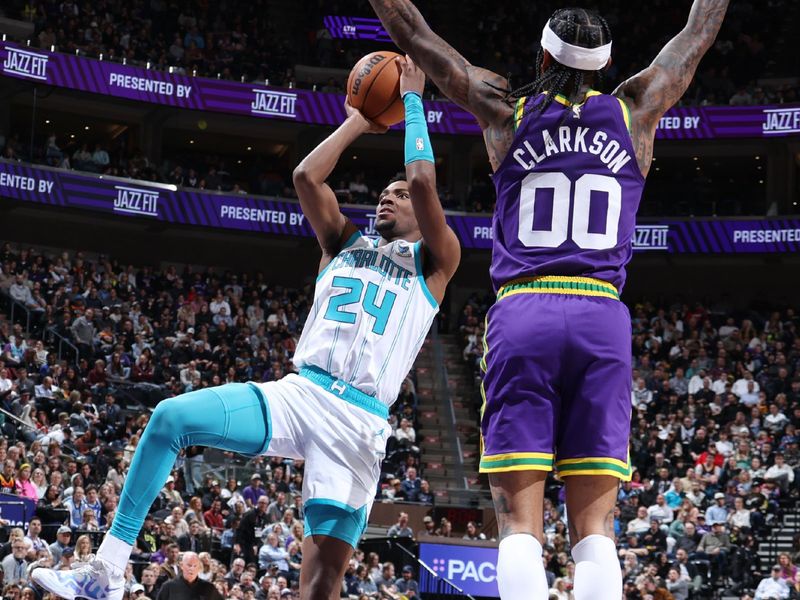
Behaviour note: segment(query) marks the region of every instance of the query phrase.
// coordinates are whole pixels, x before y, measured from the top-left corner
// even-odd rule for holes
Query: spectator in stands
[[[393,598],[397,597],[398,591],[395,582],[396,581],[394,564],[390,562],[385,562],[382,567],[380,575],[374,579],[378,590],[380,597],[386,597]]]
[[[13,583],[23,585],[27,584],[29,575],[27,571],[29,564],[26,557],[28,551],[24,539],[20,538],[11,541],[11,553],[0,562],[0,567],[4,575],[3,582],[6,584]]]
[[[771,574],[760,581],[755,593],[754,600],[783,600],[789,598],[790,594],[790,587],[780,576],[780,565],[774,565],[771,570]]]
[[[727,523],[729,511],[725,505],[726,499],[725,494],[721,492],[714,493],[715,504],[708,508],[705,515],[706,521],[709,526],[712,526],[716,523]]]
[[[54,564],[59,562],[62,554],[66,549],[71,547],[70,543],[72,532],[70,528],[64,525],[63,525],[58,528],[56,536],[56,541],[49,545],[49,550],[53,558]]]
[[[462,539],[471,540],[486,540],[486,535],[478,530],[477,525],[474,521],[470,521],[467,523],[466,532]]]
[[[710,560],[715,568],[716,576],[720,581],[727,573],[727,559],[731,546],[730,538],[725,531],[725,522],[716,522],[712,524],[712,530],[703,536],[697,548],[696,557]]]
[[[91,159],[91,166],[99,173],[103,173],[110,162],[110,157],[103,144],[97,143]]]
[[[416,500],[418,503],[430,505],[434,503],[434,496],[430,489],[430,485],[427,480],[423,479],[420,483],[420,490],[417,496]]]
[[[636,514],[636,518],[628,522],[626,530],[628,534],[632,534],[637,535],[645,532],[650,526],[651,521],[648,515],[648,509],[645,507],[639,507]]]
[[[401,577],[395,580],[395,585],[399,593],[410,600],[414,600],[419,598],[419,589],[418,582],[413,577],[413,568],[410,564],[403,567]]]
[[[257,499],[255,506],[245,513],[241,520],[235,535],[234,552],[241,555],[247,563],[254,562],[258,554],[256,546],[256,529],[262,530],[268,524],[267,511],[269,503],[268,497],[263,495]]]
[[[198,577],[201,570],[201,564],[198,555],[193,552],[185,552],[181,560],[180,572],[174,577],[162,585],[158,593],[157,600],[193,600],[197,598],[204,598],[210,600],[222,600],[222,596],[213,584]]]
[[[414,502],[418,501],[421,488],[421,481],[417,476],[417,470],[413,467],[409,467],[406,471],[405,479],[402,482],[402,487],[406,494],[406,499],[409,501]]]
[[[83,511],[86,507],[84,495],[84,489],[81,487],[75,487],[71,496],[64,501],[64,506],[69,512],[69,521],[70,527],[74,529],[79,527],[82,522]]]
[[[413,538],[413,531],[409,526],[409,515],[405,512],[400,512],[398,515],[398,521],[390,527],[387,533],[387,537],[404,537]]]
[[[49,551],[47,542],[40,537],[42,529],[42,523],[39,517],[33,517],[28,524],[28,532],[24,539],[28,548],[37,554],[41,550]]]
[[[74,559],[76,562],[87,563],[92,561],[96,557],[92,551],[92,545],[90,536],[84,534],[78,537],[75,544],[75,552]]]
[[[665,497],[663,494],[659,494],[656,498],[656,503],[647,508],[647,513],[650,519],[656,519],[661,525],[669,525],[672,521],[674,517],[673,510],[667,505]]]
[[[82,358],[92,359],[94,351],[93,346],[95,335],[95,327],[93,321],[94,317],[94,313],[93,309],[89,308],[72,322],[70,328],[75,344],[79,351]]]
[[[255,506],[258,499],[264,492],[261,476],[259,473],[253,473],[250,479],[250,485],[244,488],[242,492],[242,497],[244,498],[247,507]]]

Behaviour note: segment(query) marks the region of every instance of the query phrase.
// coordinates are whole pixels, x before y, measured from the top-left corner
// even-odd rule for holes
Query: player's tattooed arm
[[[651,164],[656,127],[663,114],[680,99],[689,87],[702,58],[713,44],[724,20],[729,0],[694,0],[686,26],[661,51],[650,66],[620,85],[614,93],[629,105],[632,117],[632,135],[640,169],[646,176]]]
[[[484,133],[492,164],[495,168],[506,154],[513,138],[512,108],[505,100],[504,90],[509,86],[505,78],[488,70],[471,65],[464,57],[430,28],[414,4],[408,0],[370,0],[370,3],[395,43],[412,58],[444,94],[457,104],[472,113],[477,119]]]
[[[386,129],[377,127],[366,119],[358,112],[348,106],[348,118],[327,138],[316,147],[293,171],[293,182],[304,214],[314,231],[323,252],[321,270],[340,250],[342,245],[357,229],[354,224],[341,213],[335,194],[326,181],[336,166],[342,153],[362,134],[370,132],[382,132]]]

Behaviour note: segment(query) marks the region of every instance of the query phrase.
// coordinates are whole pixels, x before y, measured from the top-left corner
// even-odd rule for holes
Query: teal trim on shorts
[[[322,535],[339,539],[356,548],[367,524],[367,509],[366,505],[356,509],[338,501],[320,498],[307,500],[304,510],[305,517],[304,536]]]
[[[259,397],[266,425],[266,430],[264,442],[262,449],[254,456],[259,456],[266,453],[271,442],[273,429],[272,424],[268,401],[260,388],[252,382],[248,382],[248,384],[256,393]]]
[[[384,419],[388,419],[389,413],[388,407],[382,403],[376,398],[365,393],[341,379],[335,377],[326,371],[315,366],[307,366],[300,369],[299,375],[321,387],[330,393],[358,407]]]
[[[417,273],[418,282],[425,296],[433,308],[437,310],[439,309],[439,305],[428,288],[423,271],[422,262],[422,241],[420,240],[414,244],[414,254],[415,266]]]

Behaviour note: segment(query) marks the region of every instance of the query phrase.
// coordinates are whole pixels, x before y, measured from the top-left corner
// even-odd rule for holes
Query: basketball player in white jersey
[[[71,571],[34,570],[32,580],[59,597],[121,600],[124,593],[124,571],[146,513],[165,482],[181,448],[197,444],[252,455],[272,455],[306,460],[303,493],[306,520],[300,585],[301,599],[338,598],[344,570],[367,523],[390,430],[387,420],[389,410],[419,350],[460,259],[459,241],[446,223],[436,190],[434,163],[420,98],[425,76],[412,62],[402,60],[401,90],[406,108],[406,179],[392,182],[379,196],[376,226],[382,238],[370,241],[340,212],[334,192],[324,183],[349,145],[365,132],[384,132],[348,106],[348,119],[295,169],[294,180],[303,211],[317,235],[323,253],[313,305],[293,360],[300,371],[276,382],[233,384],[199,390],[159,403],[136,450],[112,526],[91,563]]]

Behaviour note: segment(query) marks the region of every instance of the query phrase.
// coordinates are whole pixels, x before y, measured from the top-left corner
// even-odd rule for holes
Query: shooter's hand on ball
[[[401,68],[400,87],[401,98],[408,92],[412,92],[416,93],[421,97],[424,89],[425,81],[425,74],[412,60],[408,55],[405,59],[401,58],[395,59]]]
[[[364,133],[369,133],[382,134],[388,131],[388,127],[379,125],[369,120],[358,110],[352,107],[346,98],[344,106],[349,119],[355,119],[362,125]]]

